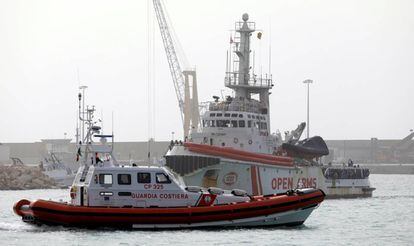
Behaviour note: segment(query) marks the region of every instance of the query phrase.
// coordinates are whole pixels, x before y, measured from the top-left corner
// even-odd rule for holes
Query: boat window
[[[257,115],[256,114],[256,119],[260,119],[261,118]]]
[[[215,127],[215,120],[212,120],[210,123],[210,127]]]
[[[112,174],[99,174],[99,184],[111,184],[113,183],[112,178]]]
[[[100,196],[112,196],[113,194],[113,192],[100,192]]]
[[[131,192],[118,192],[118,196],[131,196],[132,195]]]
[[[231,114],[231,117],[237,117],[239,115],[237,114]]]
[[[203,127],[206,127],[206,120],[203,120],[202,123]],[[208,122],[208,121],[207,120],[207,122]]]
[[[156,176],[156,183],[171,183],[171,181],[167,175],[163,173],[157,173]]]
[[[243,118],[243,114],[239,114],[239,116],[238,114],[239,118]]]
[[[226,113],[225,112],[224,117],[230,117],[230,113]]]
[[[150,173],[138,173],[138,183],[151,183],[151,177]]]
[[[239,120],[239,127],[245,127],[245,121],[243,120]]]
[[[215,117],[216,114],[214,113],[210,113],[210,117]]]
[[[231,123],[231,127],[235,128],[239,127],[238,126],[237,122],[238,124],[237,120],[232,120]]]
[[[252,121],[250,120],[248,120],[248,128],[251,128],[252,126]]]
[[[131,183],[131,175],[129,174],[118,174],[117,179],[118,177],[118,184],[121,185],[130,185]]]
[[[217,117],[221,117],[222,115],[222,113],[217,113],[216,115]]]

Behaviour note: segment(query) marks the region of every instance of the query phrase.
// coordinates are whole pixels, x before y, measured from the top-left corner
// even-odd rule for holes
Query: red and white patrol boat
[[[79,149],[78,154],[82,162],[70,191],[71,200],[67,202],[58,202],[43,200],[29,201],[25,199],[21,200],[14,205],[14,212],[22,217],[23,221],[38,224],[60,225],[82,227],[160,228],[171,228],[257,226],[299,225],[303,223],[314,209],[323,201],[325,195],[321,190],[313,189],[300,189],[278,194],[263,196],[248,196],[246,191],[234,189],[230,191],[212,187],[204,188],[193,186],[187,186],[166,167],[148,166],[123,166],[118,163],[112,154],[113,148],[113,135],[101,135],[99,126],[94,125],[93,115],[94,109],[88,109],[86,119],[80,117],[87,126],[87,132],[83,141],[79,143]],[[95,137],[102,139],[97,144],[93,141]],[[107,138],[112,138],[112,143],[108,144]]]
[[[225,86],[233,90],[233,95],[222,99],[215,97],[202,117],[203,126],[200,130],[194,129],[185,139],[184,144],[172,142],[166,156],[166,165],[182,176],[187,184],[206,187],[213,186],[225,189],[242,189],[253,195],[262,195],[286,192],[288,190],[298,188],[321,188],[330,197],[342,197],[371,196],[374,189],[370,186],[368,170],[354,166],[347,168],[322,166],[318,159],[330,153],[323,139],[317,136],[299,141],[306,124],[301,123],[295,131],[287,132],[283,140],[280,133],[272,133],[270,129],[270,104],[269,100],[270,90],[273,86],[272,75],[257,75],[250,61],[255,59],[255,52],[251,50],[251,44],[257,35],[257,42],[261,42],[262,32],[256,32],[255,23],[249,21],[249,16],[244,14],[241,21],[235,23],[235,31],[231,40],[226,72]]]

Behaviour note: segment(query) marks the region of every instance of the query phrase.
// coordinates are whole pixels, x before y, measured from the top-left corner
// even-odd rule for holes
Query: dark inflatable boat
[[[311,159],[320,157],[329,154],[329,150],[324,140],[319,136],[313,136],[315,137],[308,138],[298,142],[296,144],[286,143],[282,144],[282,149],[287,152],[288,156],[293,157],[297,157],[307,159]]]

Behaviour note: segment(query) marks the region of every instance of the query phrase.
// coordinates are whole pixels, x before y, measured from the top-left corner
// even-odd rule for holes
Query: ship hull
[[[235,189],[243,189],[249,194],[256,195],[281,193],[298,188],[313,188],[322,189],[329,198],[364,197],[370,197],[375,189],[370,187],[370,183],[368,178],[358,179],[327,179],[324,175],[322,167],[317,165],[285,165],[283,162],[282,165],[255,162],[239,159],[228,158],[226,153],[225,158],[218,155],[207,155],[203,153],[192,152],[190,149],[184,146],[174,146],[174,148],[167,153],[167,167],[169,164],[169,156],[189,156],[191,160],[196,161],[195,157],[204,158],[215,158],[220,157],[218,163],[212,165],[202,166],[190,162],[183,165],[170,165],[171,168],[182,176],[186,184],[191,185],[205,187],[217,187],[228,190]]]
[[[321,190],[311,189],[289,194],[252,197],[250,202],[244,202],[198,207],[172,207],[142,208],[98,207],[76,206],[63,203],[41,200],[34,201],[22,200],[15,204],[14,209],[15,213],[22,217],[23,221],[35,224],[60,225],[78,227],[115,227],[144,229],[149,228],[191,228],[214,227],[243,227],[266,226],[292,226],[302,224],[316,207],[323,201],[325,195]]]

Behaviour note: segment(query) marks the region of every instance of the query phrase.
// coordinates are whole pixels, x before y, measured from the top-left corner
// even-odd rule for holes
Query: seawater
[[[24,223],[12,211],[13,204],[21,198],[36,199],[68,200],[69,190],[0,191],[0,245],[142,245],[300,245],[414,245],[414,175],[371,175],[370,179],[373,186],[377,188],[372,198],[326,200],[313,212],[304,225],[292,228],[225,229],[209,230],[163,230],[159,231],[123,230],[104,229],[100,230],[74,229],[62,227],[35,226]]]

